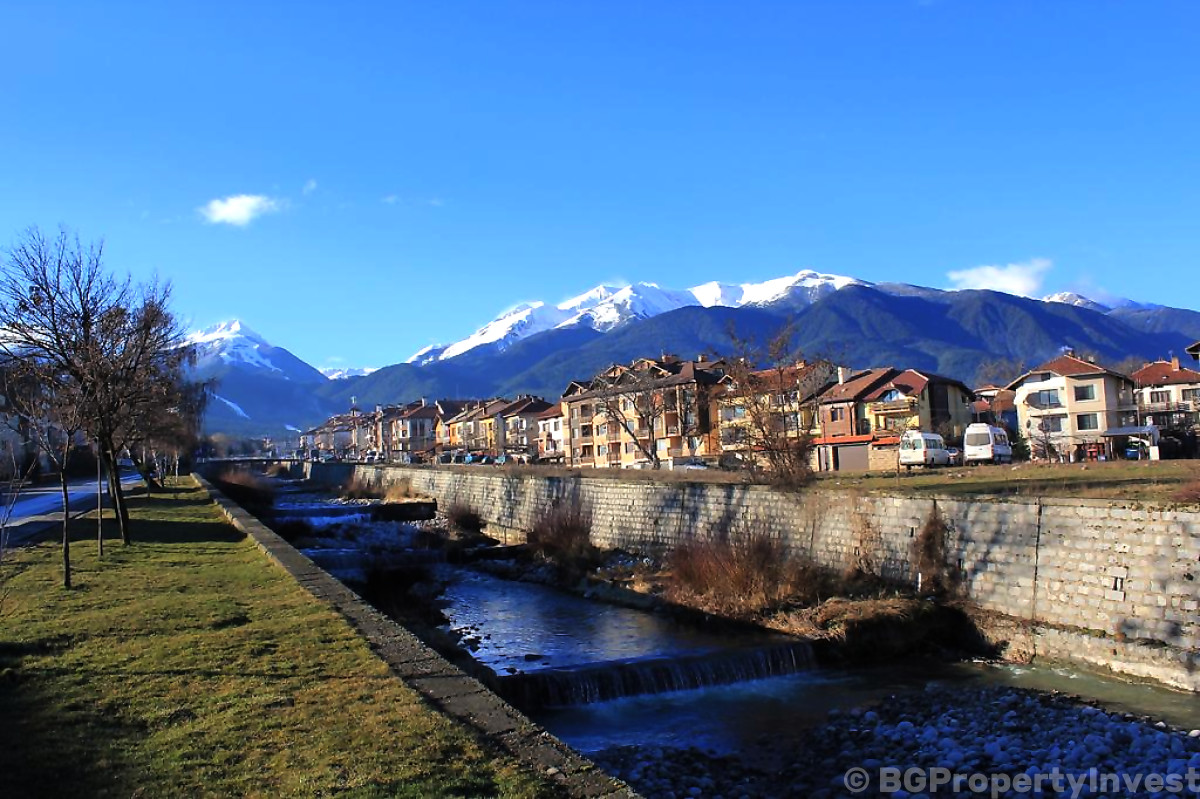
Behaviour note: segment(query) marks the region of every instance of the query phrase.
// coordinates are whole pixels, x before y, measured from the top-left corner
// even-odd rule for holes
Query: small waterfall
[[[812,649],[808,641],[795,641],[762,647],[736,649],[685,655],[671,658],[657,657],[593,663],[570,667],[552,668],[499,677],[500,694],[520,708],[560,707],[606,701],[619,698],[687,690],[791,674],[810,669],[814,663]]]

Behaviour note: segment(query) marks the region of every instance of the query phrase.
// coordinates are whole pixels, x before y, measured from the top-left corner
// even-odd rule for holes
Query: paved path
[[[42,533],[61,522],[62,499],[60,485],[56,481],[23,486],[20,490],[6,528],[8,546],[17,546],[32,542]],[[96,480],[92,478],[71,481],[68,485],[69,508],[76,513],[83,513],[96,508]],[[140,475],[133,472],[122,475],[122,483],[126,486],[141,481]],[[4,504],[0,509],[0,515],[7,506],[8,497],[0,493],[0,499]],[[111,508],[106,485],[105,490],[105,508]]]

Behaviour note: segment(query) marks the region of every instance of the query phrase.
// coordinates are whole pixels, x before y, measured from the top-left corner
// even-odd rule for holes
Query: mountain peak
[[[270,347],[269,343],[239,319],[233,319],[220,322],[207,328],[189,334],[186,339],[189,343],[198,344],[208,344],[225,341],[231,341],[238,338],[245,339],[257,345]]]
[[[1112,309],[1107,306],[1102,304],[1074,292],[1058,292],[1042,298],[1043,302],[1053,303],[1057,303],[1090,309],[1105,313]]]

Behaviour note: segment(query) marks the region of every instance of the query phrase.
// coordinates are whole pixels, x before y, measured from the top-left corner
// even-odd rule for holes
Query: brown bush
[[[411,479],[404,478],[389,485],[386,490],[383,498],[385,501],[392,502],[417,496],[412,489]]]
[[[527,537],[527,542],[533,554],[554,562],[564,580],[575,582],[600,562],[600,551],[591,544],[592,513],[578,502],[557,504],[539,518]]]
[[[264,477],[242,469],[232,468],[223,472],[213,481],[227,497],[256,515],[273,506],[275,491],[274,484]]]
[[[764,533],[751,533],[736,540],[727,534],[684,543],[675,549],[667,560],[672,573],[672,591],[678,598],[695,597],[711,610],[738,617],[750,617],[790,602],[809,604],[832,592],[835,583],[833,576],[806,559],[792,556],[781,540]]]
[[[454,503],[448,507],[445,513],[448,521],[452,527],[462,532],[477,534],[481,532],[484,526],[484,522],[481,515],[468,505],[461,503]]]
[[[921,576],[921,588],[923,592],[939,594],[954,591],[957,587],[957,573],[948,567],[946,549],[946,539],[949,532],[949,528],[935,503],[920,532],[913,542],[912,562]]]
[[[377,499],[381,498],[381,492],[376,488],[356,476],[358,475],[352,475],[341,488],[341,498],[346,500],[353,499]]]

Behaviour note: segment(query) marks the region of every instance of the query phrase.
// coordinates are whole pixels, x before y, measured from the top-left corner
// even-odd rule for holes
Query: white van
[[[909,469],[915,466],[923,466],[928,467],[948,465],[950,458],[941,435],[914,430],[909,430],[903,434],[900,441],[899,456],[899,464]]]
[[[981,423],[975,423],[967,426],[964,438],[964,463],[1012,463],[1012,448],[1006,432],[1003,428]]]

